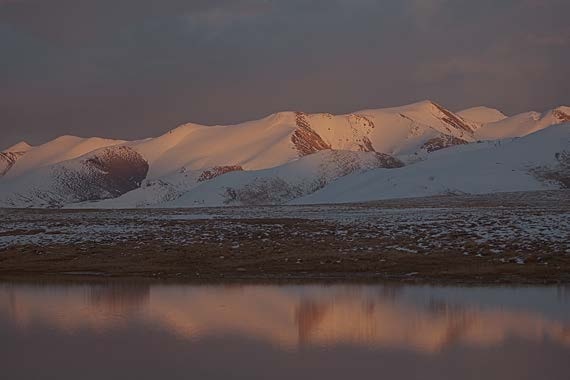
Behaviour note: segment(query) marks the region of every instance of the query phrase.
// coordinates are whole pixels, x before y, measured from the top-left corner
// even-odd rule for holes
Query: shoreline
[[[242,276],[211,278],[207,277],[201,278],[166,276],[147,277],[136,274],[124,275],[99,274],[95,275],[58,273],[36,273],[22,272],[20,273],[6,273],[0,274],[0,283],[18,283],[31,284],[38,283],[61,284],[71,283],[78,284],[129,282],[153,285],[185,285],[200,286],[225,285],[230,286],[235,285],[246,286],[250,285],[285,286],[308,285],[383,285],[406,286],[475,287],[525,287],[548,286],[570,286],[570,276],[551,278],[501,277],[484,279],[472,278],[460,278],[416,277],[412,278],[402,275],[377,276],[372,274],[368,275],[347,273],[343,275],[330,276],[319,274],[314,274],[307,276]]]
[[[225,252],[219,253],[176,251],[166,253],[158,248],[148,248],[144,253],[137,251],[129,253],[120,247],[98,248],[96,252],[87,253],[80,248],[78,252],[60,247],[51,247],[38,254],[37,248],[27,251],[20,249],[0,252],[0,279],[60,280],[77,279],[102,280],[151,280],[198,283],[264,282],[275,283],[315,282],[322,283],[356,282],[377,283],[391,282],[405,284],[482,285],[527,285],[570,284],[570,254],[542,255],[539,260],[536,255],[526,255],[524,264],[518,264],[521,254],[479,256],[449,253],[424,255],[402,252],[354,254],[313,251],[302,254],[297,251],[242,253]]]

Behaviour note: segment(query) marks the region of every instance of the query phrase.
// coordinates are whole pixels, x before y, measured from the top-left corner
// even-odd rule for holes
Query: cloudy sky
[[[156,135],[186,121],[210,124],[232,123],[261,117],[280,110],[324,111],[335,113],[405,104],[429,98],[455,110],[474,105],[489,105],[511,114],[531,110],[545,110],[561,104],[570,105],[570,2],[566,0],[165,0],[0,0],[0,146],[5,146],[23,139],[36,144],[63,134],[133,139]]]

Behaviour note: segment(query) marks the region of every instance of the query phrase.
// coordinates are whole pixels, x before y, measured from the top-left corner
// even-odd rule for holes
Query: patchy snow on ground
[[[560,253],[570,253],[570,191],[551,192],[517,193],[493,195],[441,197],[359,204],[220,208],[114,210],[89,211],[38,210],[21,210],[5,209],[0,211],[0,249],[24,245],[44,246],[63,244],[83,244],[112,245],[128,242],[135,249],[151,242],[185,246],[201,244],[205,242],[238,245],[244,240],[255,240],[261,243],[273,243],[282,239],[304,239],[325,244],[330,241],[351,243],[341,250],[364,252],[375,250],[426,253],[448,251],[468,254],[514,252],[540,252],[545,249]],[[285,230],[282,223],[287,220],[300,220]],[[311,220],[315,222],[315,228],[308,228]]]

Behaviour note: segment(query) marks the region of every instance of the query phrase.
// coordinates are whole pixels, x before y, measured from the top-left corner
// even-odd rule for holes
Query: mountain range
[[[221,206],[355,202],[391,198],[411,197],[446,194],[485,193],[570,188],[570,107],[562,106],[542,113],[529,112],[509,117],[492,108],[478,107],[454,113],[431,100],[400,107],[364,110],[344,115],[322,113],[280,112],[259,120],[227,126],[182,125],[158,137],[132,141],[62,136],[37,147],[21,142],[0,152],[0,207],[113,208]]]

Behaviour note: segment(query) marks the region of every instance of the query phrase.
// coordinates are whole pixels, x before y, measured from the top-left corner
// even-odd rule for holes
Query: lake
[[[204,285],[133,281],[101,281],[88,282],[0,282],[0,371],[2,379],[91,379],[114,378],[152,379],[427,379],[570,379],[570,286],[530,287],[452,287],[344,284],[276,285]]]

